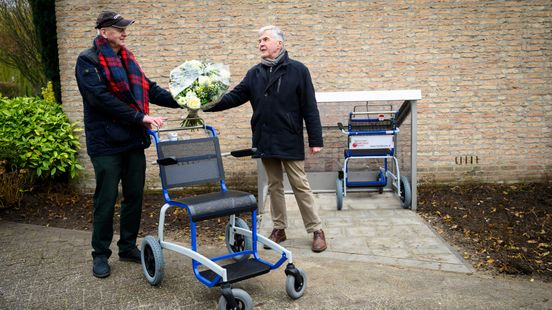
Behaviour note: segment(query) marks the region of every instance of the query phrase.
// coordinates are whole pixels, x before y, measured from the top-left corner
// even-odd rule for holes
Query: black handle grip
[[[173,156],[169,157],[163,158],[157,160],[157,163],[160,165],[164,166],[173,165],[178,163],[177,159]]]
[[[257,148],[247,148],[249,149],[244,149],[232,151],[229,153],[234,157],[240,157],[253,156],[257,154]]]
[[[337,125],[339,129],[339,130],[343,130],[344,128],[342,123],[340,122],[338,122]]]

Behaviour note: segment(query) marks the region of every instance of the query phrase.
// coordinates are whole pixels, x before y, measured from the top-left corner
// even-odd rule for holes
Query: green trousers
[[[120,253],[124,253],[136,247],[136,240],[140,225],[144,190],[146,164],[144,150],[135,150],[107,156],[95,156],[91,158],[95,173],[96,185],[93,201],[93,224],[92,245],[93,249],[92,256],[110,256],[112,252],[110,248],[113,237],[113,228],[114,208],[118,195],[119,181],[122,186],[122,196],[120,216],[120,239],[117,244]]]

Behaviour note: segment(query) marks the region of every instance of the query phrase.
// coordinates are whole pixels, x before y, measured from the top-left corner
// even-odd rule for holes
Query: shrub
[[[12,99],[0,98],[0,150],[0,160],[6,159],[15,170],[27,169],[40,178],[50,177],[54,178],[66,175],[75,177],[78,171],[83,169],[77,159],[79,144],[78,139],[73,133],[76,129],[76,124],[71,124],[58,103],[46,101],[36,97],[17,97]]]
[[[47,86],[41,89],[42,96],[45,101],[55,103],[56,101],[55,95],[52,82],[50,81],[48,81]]]
[[[25,168],[18,171],[11,171],[6,160],[0,160],[0,209],[7,208],[14,206],[19,206],[25,192],[28,191],[33,182],[33,178]]]

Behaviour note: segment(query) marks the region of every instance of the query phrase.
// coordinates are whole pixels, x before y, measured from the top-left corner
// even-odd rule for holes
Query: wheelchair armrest
[[[176,157],[172,156],[164,158],[162,158],[157,160],[157,162],[158,164],[163,166],[174,165],[178,163]]]

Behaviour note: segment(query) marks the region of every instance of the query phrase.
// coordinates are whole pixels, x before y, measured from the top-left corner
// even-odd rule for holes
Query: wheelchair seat
[[[225,192],[213,192],[185,198],[175,202],[184,204],[188,206],[191,218],[194,221],[201,221],[209,219],[222,217],[257,210],[257,204],[255,196],[249,193],[238,191],[234,191],[230,190]]]

